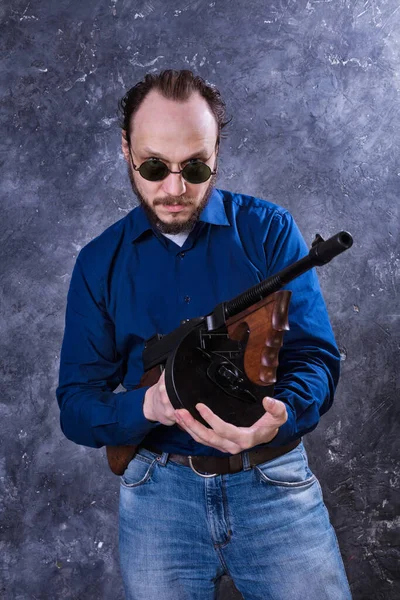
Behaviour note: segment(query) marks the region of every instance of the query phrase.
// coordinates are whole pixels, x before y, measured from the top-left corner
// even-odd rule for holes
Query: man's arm
[[[288,415],[288,419],[279,429],[278,434],[268,445],[275,447],[289,442],[315,429],[322,414],[328,411],[332,404],[340,370],[340,355],[337,347],[316,273],[315,267],[294,280],[283,288],[293,291],[289,307],[289,322],[290,330],[284,333],[283,346],[280,351],[274,397],[286,403]],[[292,216],[286,212],[275,215],[264,244],[269,276],[298,260],[308,253],[308,248]]]
[[[92,275],[89,279],[86,275],[81,251],[74,267],[68,292],[64,334],[60,359],[59,384],[55,394],[60,408],[60,425],[65,436],[75,443],[98,448],[107,445],[139,444],[149,431],[160,424],[146,419],[143,413],[143,403],[145,394],[149,387],[117,393],[112,393],[124,379],[124,359],[116,350],[114,325],[105,308],[101,282]]]

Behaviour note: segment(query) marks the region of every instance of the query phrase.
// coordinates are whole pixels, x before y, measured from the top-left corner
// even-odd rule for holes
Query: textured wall
[[[123,600],[117,553],[117,513],[119,482],[106,465],[104,451],[77,446],[62,436],[55,394],[69,278],[79,249],[135,206],[122,155],[116,114],[117,100],[146,73],[166,68],[190,68],[220,89],[234,118],[221,151],[219,187],[266,198],[290,209],[309,244],[317,231],[326,237],[343,228],[354,235],[354,248],[318,272],[343,359],[342,376],[334,406],[306,441],[311,465],[319,477],[341,547],[355,600],[393,600],[400,597],[399,583],[396,578],[399,472],[395,451],[397,433],[395,401],[399,391],[399,200],[400,182],[399,145],[399,43],[400,7],[396,0],[203,1],[51,0],[4,0],[0,6],[2,154],[0,241],[1,245],[1,463],[0,597],[7,599]],[[227,579],[219,598],[240,598]]]

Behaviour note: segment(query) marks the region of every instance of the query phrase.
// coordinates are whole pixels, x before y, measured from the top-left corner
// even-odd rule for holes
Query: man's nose
[[[186,192],[186,183],[184,179],[181,174],[175,173],[169,173],[167,177],[163,181],[163,185],[162,187],[164,192],[169,195],[178,197],[182,195]]]

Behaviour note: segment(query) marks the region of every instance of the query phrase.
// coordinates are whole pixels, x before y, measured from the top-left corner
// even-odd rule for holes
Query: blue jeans
[[[160,456],[141,448],[120,478],[119,542],[120,564],[126,600],[211,600],[215,598],[217,579],[227,573],[246,600],[351,600],[351,595],[335,533],[331,525],[318,480],[309,468],[305,449],[302,441],[293,451],[249,469],[247,452],[243,453],[246,469],[238,473],[205,478],[195,473],[192,469],[169,460],[167,452]]]

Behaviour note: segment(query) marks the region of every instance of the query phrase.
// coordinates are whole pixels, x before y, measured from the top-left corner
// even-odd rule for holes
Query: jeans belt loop
[[[247,451],[242,451],[241,456],[242,456],[243,470],[246,471],[251,469],[252,468],[250,464],[249,452]]]
[[[169,454],[169,453],[163,451],[161,455],[156,459],[161,466],[165,466],[168,460]]]

